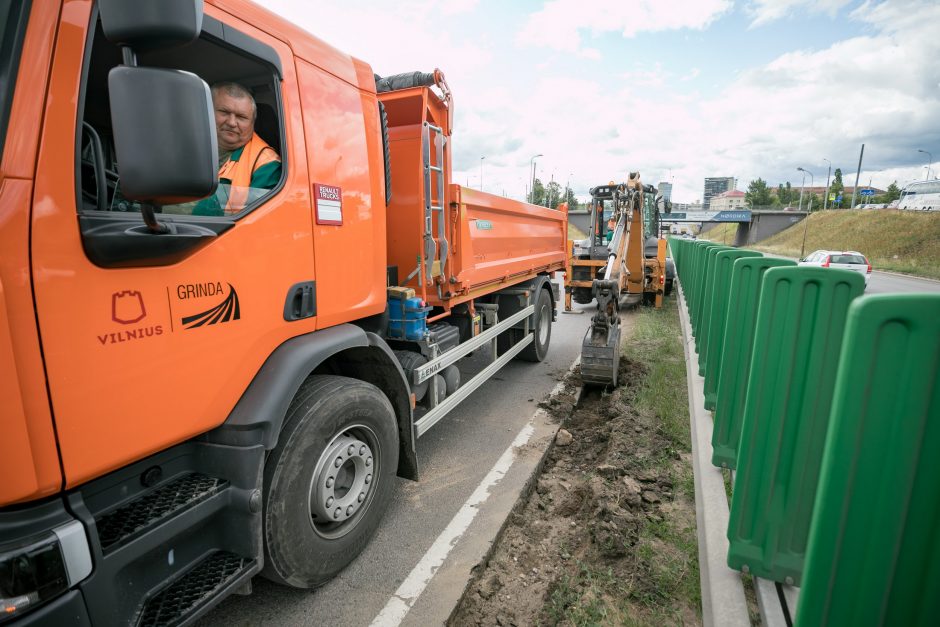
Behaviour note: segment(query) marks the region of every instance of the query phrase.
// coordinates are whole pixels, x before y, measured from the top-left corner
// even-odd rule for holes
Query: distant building
[[[714,196],[711,200],[710,211],[742,210],[746,208],[745,199],[745,193],[737,190],[732,190]]]
[[[658,190],[665,200],[671,201],[672,183],[666,182],[660,182],[657,187]]]
[[[672,208],[674,212],[686,212],[703,211],[703,205],[698,202],[695,203],[673,203]]]
[[[709,210],[712,198],[722,193],[733,190],[735,186],[735,177],[705,177],[704,182],[703,205],[705,210]]]

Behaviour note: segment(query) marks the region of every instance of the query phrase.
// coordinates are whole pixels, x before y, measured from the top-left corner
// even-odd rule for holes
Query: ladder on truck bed
[[[433,276],[443,275],[449,251],[446,229],[444,191],[444,146],[447,140],[442,128],[424,121],[422,132],[422,145],[424,172],[424,249],[423,253],[424,263],[424,278],[429,285],[433,285]],[[438,215],[438,227],[437,242],[434,237],[433,218],[435,211]],[[432,164],[431,153],[432,134],[435,160]],[[422,285],[422,277],[419,271],[419,285]],[[432,192],[436,191],[436,198]]]

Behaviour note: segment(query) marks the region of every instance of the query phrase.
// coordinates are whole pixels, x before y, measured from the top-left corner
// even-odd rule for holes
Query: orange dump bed
[[[442,86],[443,97],[428,87],[415,87],[379,94],[388,116],[392,193],[387,212],[387,238],[388,262],[397,272],[397,284],[415,288],[417,294],[429,303],[445,309],[519,282],[538,273],[563,270],[566,261],[567,213],[505,198],[451,183],[451,120],[452,102],[445,82]]]

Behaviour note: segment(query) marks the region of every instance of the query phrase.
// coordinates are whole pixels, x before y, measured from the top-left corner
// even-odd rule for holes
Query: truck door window
[[[1,2],[0,7],[0,154],[2,152],[13,95],[23,38],[24,38],[29,10],[29,2]]]
[[[248,213],[274,194],[283,184],[286,166],[282,152],[283,137],[278,68],[271,63],[279,63],[273,49],[207,16],[204,20],[203,34],[196,42],[181,48],[139,53],[139,65],[189,71],[199,76],[213,87],[220,155],[220,185],[214,195],[195,202],[160,207],[161,220],[173,222],[210,223],[215,219],[230,222]],[[89,50],[83,85],[83,101],[77,150],[78,210],[81,215],[108,219],[140,211],[140,205],[124,196],[121,189],[120,166],[116,159],[112,138],[107,81],[108,71],[122,62],[120,49],[105,39],[99,20]],[[248,50],[237,48],[242,43]]]

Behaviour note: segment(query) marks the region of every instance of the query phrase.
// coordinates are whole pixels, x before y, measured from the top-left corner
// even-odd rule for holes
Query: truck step
[[[180,624],[195,615],[201,608],[205,602],[215,597],[222,588],[233,583],[242,574],[248,573],[254,564],[254,560],[246,559],[225,551],[218,551],[211,554],[181,577],[146,602],[137,622],[137,627],[160,627]]]
[[[100,517],[96,522],[102,550],[106,553],[116,549],[150,528],[186,509],[190,508],[225,489],[229,485],[226,480],[215,478],[199,473],[191,473],[171,481]]]

